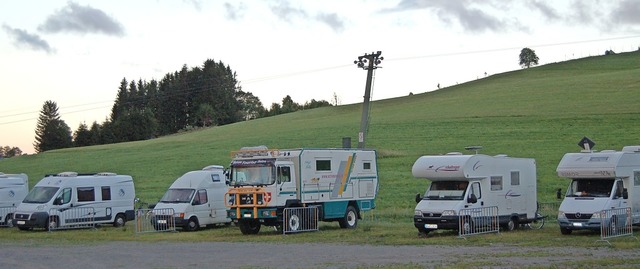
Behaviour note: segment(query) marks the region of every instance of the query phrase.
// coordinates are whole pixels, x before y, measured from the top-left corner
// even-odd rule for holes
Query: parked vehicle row
[[[303,217],[313,221],[337,221],[342,228],[355,228],[363,212],[374,209],[379,186],[376,151],[351,148],[274,150],[262,146],[246,148],[233,152],[229,170],[219,165],[212,165],[199,170],[188,172],[174,181],[154,208],[169,213],[153,215],[153,225],[166,224],[169,218],[178,227],[191,231],[210,225],[235,223],[243,234],[257,234],[262,226],[297,229]],[[505,230],[513,230],[520,226],[543,220],[544,216],[538,213],[536,163],[532,158],[516,158],[503,155],[465,154],[454,152],[444,155],[420,156],[412,166],[413,177],[432,181],[424,195],[417,194],[413,219],[415,228],[423,234],[442,229],[461,229],[462,210],[497,207],[497,223]],[[0,225],[17,227],[22,230],[37,228],[49,229],[85,221],[88,214],[96,224],[111,224],[118,227],[135,218],[135,190],[132,176],[111,173],[79,174],[73,171],[44,176],[28,193],[28,177],[24,174],[0,174],[0,208],[15,207],[15,213],[0,214]],[[640,146],[626,146],[621,151],[607,150],[598,152],[588,148],[578,153],[566,153],[557,167],[558,176],[569,179],[570,183],[558,213],[558,223],[562,234],[569,234],[574,230],[600,230],[603,210],[623,208],[630,208],[631,216],[628,220],[634,225],[640,224]],[[313,215],[286,215],[287,208],[314,208]],[[92,209],[74,218],[61,218],[65,211],[72,211],[83,208]],[[619,222],[620,218],[612,218],[609,222]]]

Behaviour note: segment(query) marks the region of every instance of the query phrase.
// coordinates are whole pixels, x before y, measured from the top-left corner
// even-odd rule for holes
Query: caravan
[[[131,176],[111,173],[81,174],[74,172],[65,172],[53,175],[48,175],[38,182],[18,207],[14,215],[13,224],[22,230],[28,230],[34,228],[54,229],[65,226],[74,225],[90,220],[91,224],[104,223],[110,223],[117,227],[124,225],[126,221],[134,220],[134,205],[135,193],[133,180]],[[69,212],[83,212],[84,216],[78,216],[73,219],[67,218]],[[88,213],[92,216],[87,218]]]
[[[566,153],[557,167],[558,176],[571,180],[565,196],[559,208],[558,219],[561,233],[566,235],[575,230],[581,230],[585,229],[597,231],[601,230],[601,213],[605,210],[631,208],[631,224],[640,224],[640,146],[625,146],[621,151],[605,150],[598,152],[587,149],[579,153]]]
[[[207,225],[220,224],[229,224],[231,221],[227,216],[224,198],[228,187],[224,173],[223,167],[218,165],[211,165],[200,170],[188,172],[174,181],[162,198],[154,208],[155,212],[174,212],[173,219],[176,227],[183,227],[184,230],[191,231],[196,230]],[[164,216],[156,215],[154,219],[154,227],[164,227],[169,216]]]
[[[21,202],[28,193],[28,176],[25,174],[8,174],[0,173],[0,226],[12,226],[12,219],[15,209]]]
[[[507,230],[513,230],[520,224],[526,224],[538,220],[537,209],[536,184],[536,165],[534,159],[524,158],[514,158],[503,155],[489,156],[481,154],[470,155],[455,152],[444,155],[434,156],[422,156],[413,164],[412,171],[414,177],[429,179],[431,183],[424,196],[417,195],[414,217],[414,225],[422,235],[434,230],[443,229],[457,230],[460,226],[460,214],[461,210],[497,207],[498,221],[500,226]]]

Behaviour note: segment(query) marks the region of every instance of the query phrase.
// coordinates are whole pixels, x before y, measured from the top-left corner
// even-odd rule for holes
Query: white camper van
[[[325,221],[338,221],[341,228],[355,228],[363,212],[375,209],[375,200],[378,190],[377,156],[375,150],[338,148],[328,149],[288,149],[284,150],[270,149],[263,147],[246,148],[232,153],[232,159],[230,173],[230,185],[227,202],[229,217],[239,225],[242,234],[255,234],[259,232],[261,225],[271,226],[282,228],[285,223],[283,213],[286,209],[301,208],[317,208],[317,220],[313,214],[305,216],[291,216],[290,220],[306,222]],[[298,226],[294,223],[286,223],[294,231]]]
[[[12,219],[15,209],[21,202],[27,194],[29,189],[28,182],[28,177],[25,173],[19,174],[5,174],[0,172],[0,226],[13,226]]]
[[[134,209],[135,191],[132,177],[127,175],[118,175],[113,173],[79,174],[75,172],[66,172],[53,175],[47,175],[35,185],[15,211],[13,224],[22,230],[28,230],[34,228],[54,229],[60,226],[66,226],[79,220],[60,217],[69,215],[60,213],[67,211],[72,212],[86,210],[92,214],[91,219],[95,224],[106,223],[111,223],[116,227],[124,225],[126,221],[134,219]]]
[[[204,226],[215,224],[226,224],[232,222],[227,216],[224,198],[228,187],[224,173],[223,166],[215,165],[211,165],[200,170],[188,172],[174,181],[162,198],[153,209],[172,209],[174,213],[174,219],[176,227],[183,227],[183,230],[192,231]],[[160,222],[166,222],[167,217],[156,215],[153,221]],[[161,226],[165,226],[167,223],[157,223]],[[160,212],[169,212],[167,211],[157,210]]]
[[[417,195],[414,217],[414,225],[420,233],[425,234],[438,229],[459,229],[459,210],[497,206],[499,223],[504,229],[511,230],[517,228],[519,224],[526,224],[537,220],[536,167],[535,160],[528,158],[514,158],[503,155],[489,156],[480,154],[466,155],[456,152],[444,155],[432,156],[422,156],[413,164],[412,171],[414,177],[428,179],[432,181],[423,198]]]
[[[565,196],[559,208],[558,221],[562,234],[569,234],[574,230],[586,229],[599,231],[601,227],[600,220],[600,214],[603,210],[612,209],[631,208],[632,224],[640,224],[640,146],[625,146],[622,151],[606,150],[598,152],[584,149],[581,153],[566,153],[557,167],[558,176],[571,180]]]

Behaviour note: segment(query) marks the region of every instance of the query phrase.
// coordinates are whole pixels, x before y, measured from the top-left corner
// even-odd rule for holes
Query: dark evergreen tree
[[[74,137],[73,141],[75,147],[81,147],[88,146],[92,145],[91,138],[91,134],[86,124],[85,123],[81,123],[78,128],[74,133]]]
[[[90,140],[90,145],[98,145],[103,143],[101,139],[101,128],[102,128],[95,120],[92,124],[90,130],[89,128]]]
[[[72,147],[73,143],[72,144],[71,130],[67,124],[62,120],[60,118],[57,105],[54,101],[48,100],[44,104],[40,113],[36,129],[36,135],[34,145],[35,150],[39,153],[50,150]]]

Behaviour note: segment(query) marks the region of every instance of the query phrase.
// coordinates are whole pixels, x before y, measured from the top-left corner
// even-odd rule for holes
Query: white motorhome
[[[19,174],[5,174],[0,172],[0,226],[13,226],[12,220],[15,209],[21,202],[27,194],[29,190],[28,181],[28,177],[25,173]]]
[[[374,150],[336,148],[332,149],[301,149],[271,150],[264,147],[256,147],[233,152],[230,170],[230,188],[227,197],[229,217],[239,225],[242,234],[254,234],[259,232],[261,225],[283,227],[283,212],[286,208],[317,207],[319,221],[338,221],[341,228],[355,228],[361,213],[375,208],[375,200],[378,190],[377,156]]]
[[[605,150],[598,152],[590,150],[584,150],[579,153],[566,153],[557,167],[558,176],[571,180],[565,196],[559,208],[558,221],[562,234],[569,234],[574,230],[581,230],[586,229],[599,231],[601,227],[600,214],[603,210],[612,209],[631,208],[632,224],[640,224],[640,146],[625,146],[621,151]]]
[[[433,230],[444,229],[459,230],[459,210],[497,206],[499,224],[505,229],[510,230],[517,228],[519,224],[531,223],[537,219],[536,174],[536,164],[534,159],[526,158],[514,158],[504,155],[490,156],[481,154],[467,155],[457,152],[444,155],[430,156],[422,156],[416,160],[412,168],[413,177],[428,179],[432,182],[423,197],[417,194],[414,218],[414,225],[420,233],[426,234]]]
[[[78,221],[78,219],[66,219],[61,212],[67,211],[71,212],[85,210],[92,213],[91,219],[95,224],[110,223],[117,227],[124,225],[126,221],[135,219],[134,210],[135,191],[132,177],[127,175],[118,175],[114,173],[80,174],[74,172],[65,172],[53,175],[47,175],[36,184],[18,207],[14,215],[13,224],[22,230],[28,230],[34,228],[54,229]]]
[[[224,198],[228,187],[224,173],[223,166],[215,165],[211,165],[200,170],[188,172],[175,180],[161,199],[154,209],[171,209],[174,213],[174,219],[176,227],[181,227],[185,230],[192,231],[196,230],[201,227],[216,224],[229,224],[231,221],[227,216]],[[160,216],[156,215],[154,219],[161,227],[166,225],[167,217]]]

